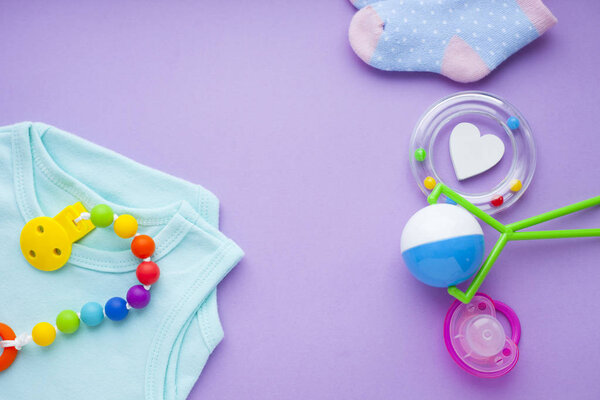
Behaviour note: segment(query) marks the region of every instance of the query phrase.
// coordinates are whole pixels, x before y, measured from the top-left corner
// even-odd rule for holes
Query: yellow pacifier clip
[[[44,216],[35,218],[26,223],[21,232],[20,239],[21,250],[26,260],[34,267],[44,271],[54,271],[65,265],[71,255],[72,244],[91,232],[95,227],[90,220],[80,218],[81,214],[88,212],[80,201],[66,207],[53,218]]]

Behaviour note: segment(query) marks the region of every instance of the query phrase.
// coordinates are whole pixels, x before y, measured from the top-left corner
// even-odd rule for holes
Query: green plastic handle
[[[600,205],[600,196],[595,197],[567,206],[529,218],[508,225],[504,225],[480,209],[469,202],[457,193],[443,184],[437,184],[428,197],[428,202],[435,205],[439,198],[443,194],[498,231],[501,235],[477,273],[473,278],[466,291],[462,291],[455,286],[448,287],[448,293],[463,303],[469,303],[480,288],[484,280],[508,241],[515,240],[554,239],[563,238],[594,237],[600,236],[600,229],[584,229],[517,232],[517,231],[591,207]]]

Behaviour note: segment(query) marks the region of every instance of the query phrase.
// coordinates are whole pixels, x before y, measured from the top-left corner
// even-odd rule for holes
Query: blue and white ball
[[[419,280],[428,285],[438,287],[446,287],[459,284],[473,275],[479,268],[482,262],[484,254],[484,243],[483,232],[477,220],[467,211],[459,206],[448,204],[435,204],[421,209],[410,218],[403,230],[401,240],[401,249],[403,258],[411,273]]]

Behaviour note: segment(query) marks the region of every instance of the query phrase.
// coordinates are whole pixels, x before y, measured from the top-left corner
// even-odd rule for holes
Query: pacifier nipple
[[[506,335],[502,326],[497,319],[487,315],[481,315],[475,317],[468,322],[465,331],[465,338],[468,346],[472,352],[472,356],[490,357],[497,354],[503,349],[506,339]]]

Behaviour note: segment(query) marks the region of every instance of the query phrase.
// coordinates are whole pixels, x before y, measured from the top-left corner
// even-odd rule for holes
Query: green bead
[[[421,148],[417,148],[419,149],[416,149],[414,155],[416,160],[420,162],[424,161],[426,158],[426,153],[425,149]]]
[[[76,312],[69,310],[65,310],[58,314],[56,321],[56,325],[59,330],[64,333],[69,334],[76,332],[78,329],[80,324],[80,320]]]
[[[90,215],[90,219],[93,224],[97,227],[106,227],[110,226],[113,222],[114,218],[114,214],[112,210],[108,205],[103,204],[99,204],[92,208]]]

